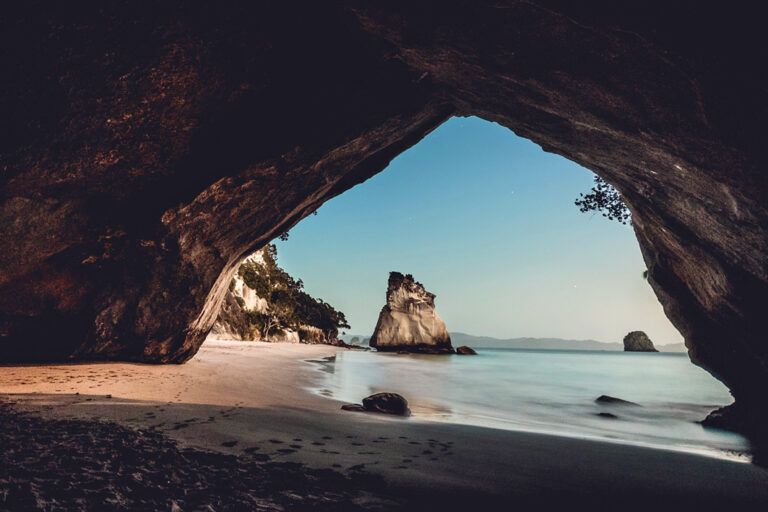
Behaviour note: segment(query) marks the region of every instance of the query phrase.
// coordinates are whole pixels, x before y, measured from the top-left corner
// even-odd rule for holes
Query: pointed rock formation
[[[454,353],[450,338],[445,324],[435,311],[434,294],[426,291],[421,283],[416,282],[411,274],[405,275],[398,272],[390,272],[386,297],[387,303],[382,309],[369,345],[381,351],[401,351],[431,353]]]
[[[645,332],[641,331],[632,331],[625,336],[623,340],[624,346],[624,351],[635,352],[658,352]]]

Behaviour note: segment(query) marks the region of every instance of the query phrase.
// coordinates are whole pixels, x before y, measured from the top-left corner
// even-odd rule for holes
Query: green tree
[[[336,339],[339,328],[350,328],[344,315],[323,301],[312,297],[304,291],[304,285],[302,279],[294,279],[278,265],[276,247],[272,243],[263,250],[263,263],[249,261],[241,265],[238,272],[245,284],[267,302],[267,311],[263,313],[248,312],[248,322],[254,332],[258,332],[263,339],[278,330],[287,327],[299,332],[302,325],[313,326],[321,330],[327,339]]]

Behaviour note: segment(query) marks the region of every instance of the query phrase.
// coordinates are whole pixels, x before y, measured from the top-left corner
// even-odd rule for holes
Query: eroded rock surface
[[[659,352],[654,346],[652,342],[645,332],[641,331],[631,331],[623,339],[624,351],[633,352]]]
[[[0,19],[2,82],[0,108],[0,360],[125,359],[153,362],[184,362],[195,353],[215,321],[230,280],[241,259],[318,208],[325,201],[373,175],[451,115],[476,115],[495,122],[598,173],[621,192],[630,208],[651,284],[671,320],[685,337],[691,359],[725,382],[746,408],[765,410],[764,390],[768,388],[768,181],[764,135],[768,117],[768,53],[759,5],[728,7],[713,3],[567,2],[560,0],[441,2],[218,2],[211,4],[168,1],[149,12],[126,2],[108,2],[84,13],[63,2],[45,0],[9,5]]]
[[[445,324],[435,311],[435,295],[425,290],[422,284],[415,281],[412,275],[404,275],[398,272],[390,272],[385,305],[381,311],[369,345],[380,351],[386,351],[434,353],[453,353],[450,337]]]

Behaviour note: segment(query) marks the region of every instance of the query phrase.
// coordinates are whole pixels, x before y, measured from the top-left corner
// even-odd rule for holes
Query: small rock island
[[[435,294],[426,291],[423,285],[415,281],[411,274],[404,275],[398,272],[390,272],[385,304],[380,313],[378,321],[370,341],[370,345],[380,351],[401,351],[438,354],[447,353],[455,353],[445,324],[435,311]]]
[[[632,331],[623,338],[624,347],[624,351],[629,352],[659,352],[654,346],[652,342],[645,332],[641,331]]]

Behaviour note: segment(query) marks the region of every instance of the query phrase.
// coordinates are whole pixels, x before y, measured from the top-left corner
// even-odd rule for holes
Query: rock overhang
[[[2,22],[7,82],[0,96],[4,116],[0,152],[0,360],[88,358],[181,362],[194,355],[215,317],[238,261],[336,195],[375,174],[451,115],[475,115],[498,123],[590,169],[618,188],[630,207],[651,284],[670,318],[686,338],[692,359],[726,383],[738,400],[763,408],[762,392],[768,384],[768,321],[762,309],[768,298],[768,188],[762,136],[767,116],[765,60],[768,56],[757,15],[706,5],[637,2],[577,4],[553,0],[521,2],[327,3],[298,2],[266,6],[233,1],[205,7],[170,1],[150,16],[125,3],[111,3],[87,15],[52,1],[13,5]]]

